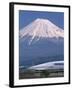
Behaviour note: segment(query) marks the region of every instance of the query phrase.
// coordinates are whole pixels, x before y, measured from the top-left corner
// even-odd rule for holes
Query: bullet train
[[[31,70],[63,70],[64,68],[64,61],[55,61],[53,62],[49,62],[37,65],[32,66],[27,69]]]

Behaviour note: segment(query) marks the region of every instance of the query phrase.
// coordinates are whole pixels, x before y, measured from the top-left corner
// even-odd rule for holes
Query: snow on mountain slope
[[[36,70],[40,70],[53,69],[63,69],[64,67],[64,61],[55,61],[53,62],[49,62],[37,65],[29,67],[28,69]]]
[[[20,39],[24,38],[25,40],[29,37],[30,38],[29,43],[29,45],[32,43],[35,38],[37,39],[34,41],[38,42],[37,41],[41,39],[39,38],[56,38],[57,39],[61,37],[62,38],[64,38],[64,30],[63,30],[57,26],[55,25],[50,21],[46,19],[41,19],[39,18],[37,19],[25,27],[21,30],[20,31]]]

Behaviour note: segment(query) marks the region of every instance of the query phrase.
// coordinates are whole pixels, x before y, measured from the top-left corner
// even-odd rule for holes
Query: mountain
[[[50,39],[54,38],[59,39],[60,38],[64,38],[64,31],[62,29],[55,25],[50,21],[46,19],[38,19],[40,18],[37,19],[30,24],[25,27],[21,30],[20,31],[20,39],[24,38],[22,39],[27,40],[28,36],[29,38],[28,44],[31,45],[33,41],[36,42],[40,40],[42,38],[46,38],[46,39],[50,38]]]
[[[31,23],[25,27],[21,30],[20,29],[19,36],[19,51],[20,65],[24,63],[24,64],[28,65],[27,64],[31,65],[33,61],[34,63],[34,65],[39,64],[46,62],[50,61],[49,60],[53,61],[51,60],[55,61],[54,60],[56,61],[61,59],[59,58],[62,57],[64,53],[64,30],[63,30],[57,26],[47,19],[43,19],[39,18],[35,20]],[[55,58],[56,59],[51,59],[48,57],[55,57]],[[58,56],[56,57],[54,56]]]

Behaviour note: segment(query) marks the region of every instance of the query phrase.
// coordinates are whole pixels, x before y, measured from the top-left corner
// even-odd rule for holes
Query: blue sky
[[[37,11],[32,11],[20,10],[19,13],[19,26],[20,30],[27,25],[33,21],[38,18],[48,19],[49,20],[61,28],[64,29],[64,13],[62,12],[51,12]]]

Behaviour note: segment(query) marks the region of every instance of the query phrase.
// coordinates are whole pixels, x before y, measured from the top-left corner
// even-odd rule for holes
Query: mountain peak
[[[53,26],[53,24],[50,20],[42,18],[38,18],[34,21],[36,22],[39,23],[37,22],[47,24],[52,24]]]
[[[42,18],[37,18],[36,21],[45,21],[45,22],[49,20]]]

